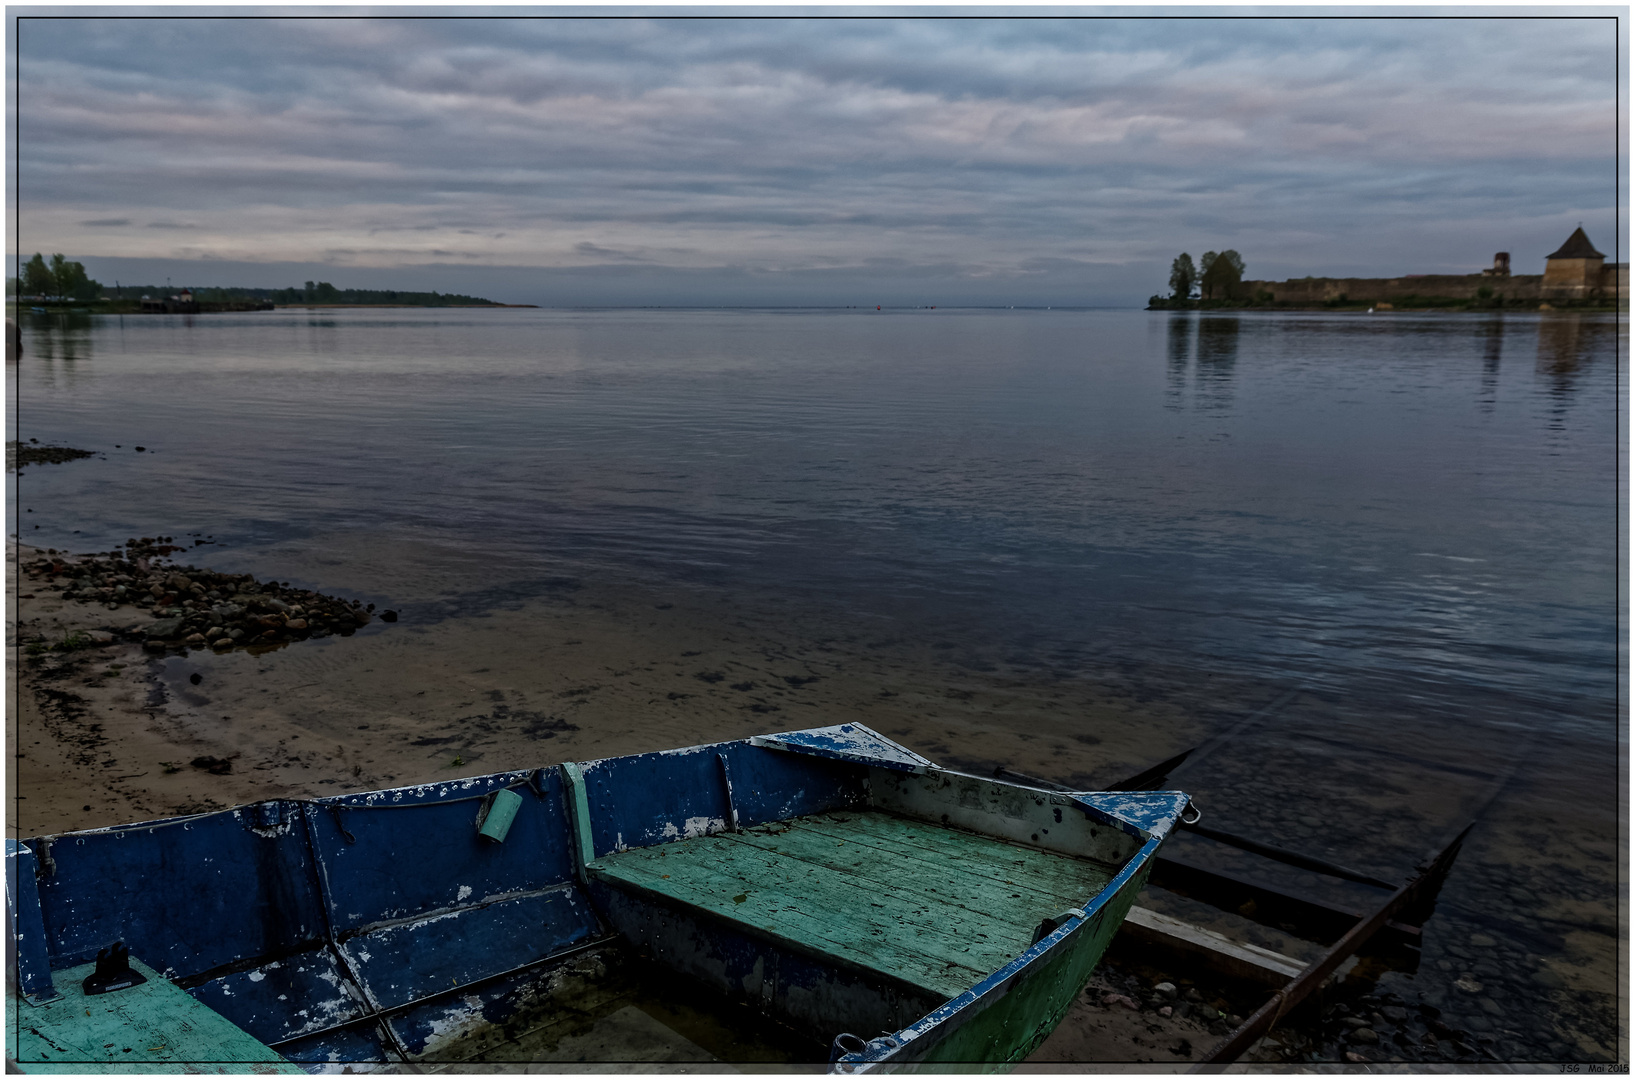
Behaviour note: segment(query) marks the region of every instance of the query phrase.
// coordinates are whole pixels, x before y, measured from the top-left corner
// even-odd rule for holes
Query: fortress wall
[[[1276,301],[1300,303],[1322,303],[1344,295],[1348,301],[1390,301],[1412,297],[1436,299],[1473,299],[1484,285],[1507,299],[1538,299],[1541,295],[1542,275],[1516,275],[1502,277],[1474,274],[1470,275],[1430,275],[1389,279],[1328,278],[1307,278],[1282,281],[1243,281],[1234,292],[1234,298],[1253,299],[1261,292],[1270,292]]]

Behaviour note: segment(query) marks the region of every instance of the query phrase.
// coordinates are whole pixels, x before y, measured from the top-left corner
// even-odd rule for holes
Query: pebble
[[[1165,1018],[1170,1018],[1174,1012],[1174,1007],[1167,1005],[1158,1010],[1158,1015]]]
[[[1373,1030],[1367,1027],[1361,1027],[1350,1032],[1347,1037],[1351,1042],[1369,1045],[1376,1044],[1379,1040],[1378,1034]]]
[[[1454,986],[1467,993],[1475,994],[1481,992],[1483,985],[1468,974],[1463,976],[1454,982]]]
[[[1117,1004],[1133,1011],[1139,1011],[1140,1006],[1129,996],[1115,993],[1110,993],[1103,995],[1101,1002],[1103,1006],[1110,1007]]]
[[[1174,999],[1177,995],[1177,988],[1174,983],[1166,981],[1157,984],[1153,987],[1154,993],[1166,999]]]

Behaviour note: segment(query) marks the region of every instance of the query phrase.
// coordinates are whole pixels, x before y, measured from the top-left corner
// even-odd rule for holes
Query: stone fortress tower
[[[1628,297],[1627,263],[1605,264],[1605,255],[1595,249],[1580,225],[1557,251],[1546,257],[1546,266],[1541,285],[1541,295],[1547,298],[1576,299],[1600,297]]]

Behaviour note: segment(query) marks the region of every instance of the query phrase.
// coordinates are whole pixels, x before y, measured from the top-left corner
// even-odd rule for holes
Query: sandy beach
[[[353,635],[218,652],[202,646],[156,654],[117,632],[152,625],[150,615],[62,597],[13,563],[18,615],[10,638],[25,645],[15,681],[12,837],[104,826],[276,797],[309,797],[664,748],[823,724],[860,721],[950,766],[989,770],[998,765],[1085,784],[1115,778],[1187,746],[1199,729],[1180,714],[1077,680],[1043,684],[957,668],[928,646],[871,647],[862,634],[801,643],[686,593],[658,602],[641,590],[583,589],[470,617],[416,624],[411,610],[392,626],[377,620]],[[25,646],[99,633],[112,643],[30,653]],[[22,548],[25,565],[38,553]]]

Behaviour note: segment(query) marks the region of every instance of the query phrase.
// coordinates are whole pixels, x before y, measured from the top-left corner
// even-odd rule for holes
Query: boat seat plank
[[[972,949],[983,945],[983,937],[952,943],[936,940],[941,936],[933,926],[912,926],[915,915],[929,916],[931,905],[914,905],[892,896],[863,899],[848,888],[849,899],[842,901],[819,868],[757,857],[754,849],[730,843],[703,844],[687,840],[689,858],[660,862],[623,859],[608,866],[592,864],[591,872],[603,880],[705,911],[798,949],[864,969],[886,972],[941,997],[951,996],[986,973],[988,958]],[[849,917],[840,917],[850,904]]]
[[[997,891],[999,886],[1039,891],[1075,906],[1087,900],[1116,874],[1116,868],[1098,861],[1071,857],[926,822],[883,813],[873,813],[858,819],[844,841],[878,848],[896,859],[906,859],[942,868],[946,873],[957,869],[962,879],[990,883]],[[741,840],[792,852],[808,837],[818,838],[817,850],[828,851],[821,841],[827,838],[833,823],[845,823],[852,814],[829,814],[774,824],[737,834]],[[977,846],[969,842],[973,836],[983,842]],[[1085,893],[1087,882],[1094,886]]]
[[[22,1071],[32,1073],[173,1073],[177,1072],[303,1074],[302,1070],[134,958],[129,965],[148,978],[144,984],[99,995],[85,996],[80,983],[96,969],[93,963],[52,973],[53,984],[61,997],[42,1006],[22,1005],[14,994],[7,995],[7,1025],[15,1040],[7,1051]]]
[[[811,953],[893,977],[945,998],[956,995],[1026,949],[1040,920],[1090,900],[1111,877],[1101,866],[1068,856],[1023,848],[1005,841],[918,822],[874,810],[814,816],[735,834],[725,833],[602,856],[587,868],[601,880],[694,907]],[[940,833],[929,844],[907,842]]]

